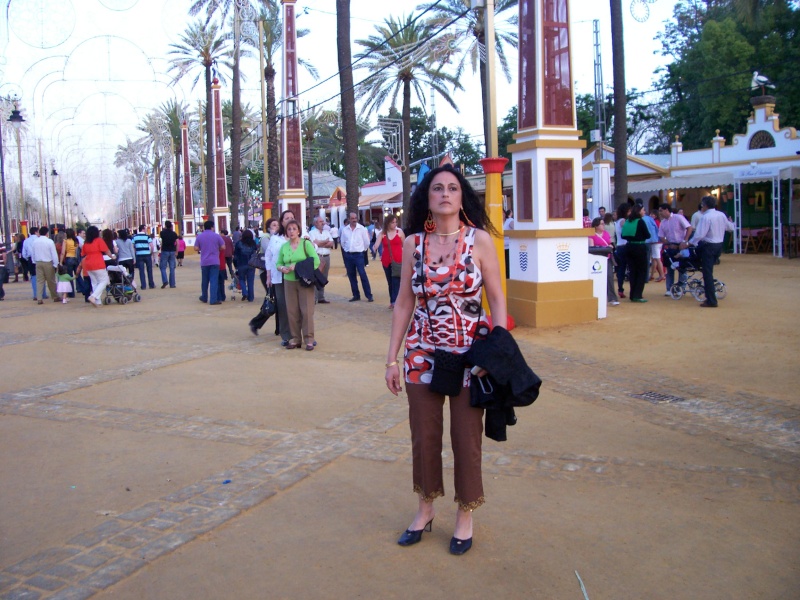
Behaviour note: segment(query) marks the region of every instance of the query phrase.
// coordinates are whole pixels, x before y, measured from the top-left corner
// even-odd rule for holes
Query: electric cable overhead
[[[400,54],[393,60],[347,89],[355,89],[359,86],[367,82],[386,70],[415,52],[420,47],[431,39],[436,37],[440,33],[465,16],[470,12],[470,8],[461,13],[432,33],[428,39],[421,41]],[[345,90],[340,90],[339,92],[322,101],[303,109],[296,111],[299,113],[308,112],[329,102],[334,99],[340,97]]]
[[[412,26],[428,12],[445,0],[437,0],[434,4],[427,8],[411,21],[401,28],[391,36],[387,38],[378,46],[356,60],[350,63],[349,68],[354,69],[355,64],[366,58],[371,54],[378,51],[406,29]],[[298,97],[312,90],[339,75],[343,71],[340,68],[337,72],[323,80],[316,83],[309,88],[298,93]]]

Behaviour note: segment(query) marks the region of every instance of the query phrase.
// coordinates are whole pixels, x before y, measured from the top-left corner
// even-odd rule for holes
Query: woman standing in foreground
[[[489,334],[490,326],[480,304],[484,286],[494,323],[506,324],[506,302],[502,291],[499,264],[493,241],[486,229],[495,232],[477,196],[463,176],[449,165],[430,171],[412,195],[406,241],[403,246],[401,282],[393,314],[385,377],[388,389],[396,396],[401,390],[398,354],[405,335],[404,368],[409,407],[413,463],[413,490],[419,494],[418,510],[411,524],[397,542],[404,547],[419,542],[423,532],[431,530],[434,513],[433,500],[445,494],[442,476],[442,448],[444,395],[432,392],[429,387],[434,369],[434,353],[436,349],[463,355],[475,339]],[[461,393],[450,397],[451,438],[454,460],[455,501],[458,505],[450,553],[463,555],[472,545],[473,526],[472,511],[485,502],[481,475],[482,409],[470,407],[469,373],[465,368]]]

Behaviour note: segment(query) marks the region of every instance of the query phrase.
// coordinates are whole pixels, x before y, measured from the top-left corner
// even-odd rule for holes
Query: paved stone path
[[[4,391],[0,396],[0,414],[227,443],[253,449],[248,458],[170,494],[120,514],[109,513],[101,524],[0,570],[0,599],[85,599],[117,583],[149,563],[221,525],[344,456],[368,461],[411,462],[408,439],[385,434],[407,420],[407,407],[387,392],[313,430],[300,432],[269,429],[251,423],[70,400],[63,394],[230,352],[268,357],[282,351],[273,344],[265,344],[262,338],[245,337],[235,343],[187,348],[167,340],[113,340],[104,334],[106,324],[27,335],[0,331],[0,348],[48,341],[114,348],[125,347],[173,351],[166,356],[100,370],[48,384]],[[635,486],[648,477],[689,486],[723,488],[732,493],[755,493],[764,504],[775,502],[800,504],[800,410],[780,401],[748,393],[689,383],[670,376],[640,376],[610,372],[601,361],[522,341],[521,347],[549,390],[637,417],[659,426],[710,438],[717,442],[773,461],[773,471],[610,456],[598,456],[506,448],[484,452],[484,472],[508,476]],[[118,311],[115,326],[124,327],[188,316],[207,314],[207,308],[196,305],[188,311],[140,315]],[[386,322],[344,310],[336,318],[382,334],[386,331]],[[367,351],[336,352],[335,359],[370,365],[382,362]],[[17,303],[3,313],[4,318],[29,318],[41,314],[33,304]],[[652,392],[677,398],[670,402],[652,403],[640,396]],[[452,468],[451,455],[445,453],[446,468]],[[315,354],[326,357],[326,350],[320,347]]]
[[[408,440],[384,434],[407,419],[406,406],[387,393],[311,431],[299,432],[270,430],[247,423],[129,408],[117,408],[64,399],[61,394],[234,350],[232,344],[179,352],[50,384],[0,393],[0,413],[17,416],[230,443],[254,448],[252,456],[166,496],[153,500],[122,514],[110,514],[102,524],[0,570],[0,597],[4,599],[84,599],[118,582],[144,566],[297,483],[344,455],[368,461],[411,462]],[[648,378],[608,373],[600,362],[523,342],[523,349],[550,389],[566,395],[636,415],[658,425],[707,436],[756,455],[772,459],[780,470],[773,471],[606,456],[593,456],[527,450],[489,451],[484,453],[484,472],[529,478],[545,477],[568,481],[588,480],[607,485],[636,485],[643,477],[656,475],[661,480],[685,485],[754,491],[762,501],[800,503],[800,482],[796,468],[800,462],[800,411],[778,401],[745,393],[726,394],[721,390],[686,384],[670,377]],[[170,348],[169,340],[110,340],[83,327],[76,344]],[[0,333],[0,346],[63,339],[78,330],[30,336]],[[269,356],[279,351],[256,338],[235,345],[236,351]],[[684,399],[656,405],[634,396],[655,391]],[[129,326],[148,321],[151,317],[123,316],[118,325]],[[349,358],[359,363],[375,362],[375,357],[355,354]],[[384,324],[365,325],[361,326],[384,328]],[[160,314],[165,320],[177,315]],[[20,306],[18,313],[32,312]],[[448,453],[445,465],[452,467]]]

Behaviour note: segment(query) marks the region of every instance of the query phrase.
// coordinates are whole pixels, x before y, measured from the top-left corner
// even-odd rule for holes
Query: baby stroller
[[[141,301],[141,295],[137,292],[134,278],[128,274],[127,270],[124,266],[110,265],[106,269],[109,276],[109,283],[106,288],[106,294],[104,300],[105,305],[109,305],[115,300],[119,303],[126,304],[132,299],[136,302]]]
[[[702,277],[700,261],[695,247],[690,247],[677,254],[671,264],[671,268],[677,270],[679,274],[679,281],[670,287],[670,294],[673,299],[680,300],[686,293],[690,293],[699,302],[703,302],[705,298],[705,290]],[[718,299],[723,299],[728,294],[724,283],[714,279],[716,294]]]
[[[241,293],[241,287],[238,274],[238,270],[235,270],[233,275],[228,285],[228,289],[230,292],[233,300],[235,300],[236,293]]]

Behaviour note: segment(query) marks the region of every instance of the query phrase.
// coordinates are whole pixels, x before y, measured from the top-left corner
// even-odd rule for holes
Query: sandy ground
[[[445,450],[447,497],[439,502],[433,532],[411,549],[393,543],[413,516],[406,400],[387,394],[381,376],[390,317],[384,276],[374,265],[368,268],[377,302],[348,303],[349,287],[337,256],[327,293],[332,304],[317,307],[315,352],[281,350],[268,324],[257,339],[245,327],[259,305],[235,300],[216,308],[198,303],[199,266],[193,257],[179,270],[177,290],[144,290],[142,303],[94,309],[82,303],[35,305],[28,284],[9,284],[0,311],[0,598],[399,598],[423,595],[470,598],[583,598],[575,572],[579,572],[590,598],[793,598],[800,586],[800,409],[798,402],[800,262],[760,256],[725,256],[716,274],[730,289],[717,310],[701,309],[691,296],[677,301],[664,297],[662,283],[646,286],[647,305],[624,302],[601,321],[547,330],[519,327],[513,332],[532,366],[546,382],[534,407],[522,409],[506,443],[484,441],[484,476],[488,503],[476,512],[475,547],[461,559],[446,553],[452,530],[452,456]],[[672,402],[655,403],[641,397],[650,391],[672,397]]]

